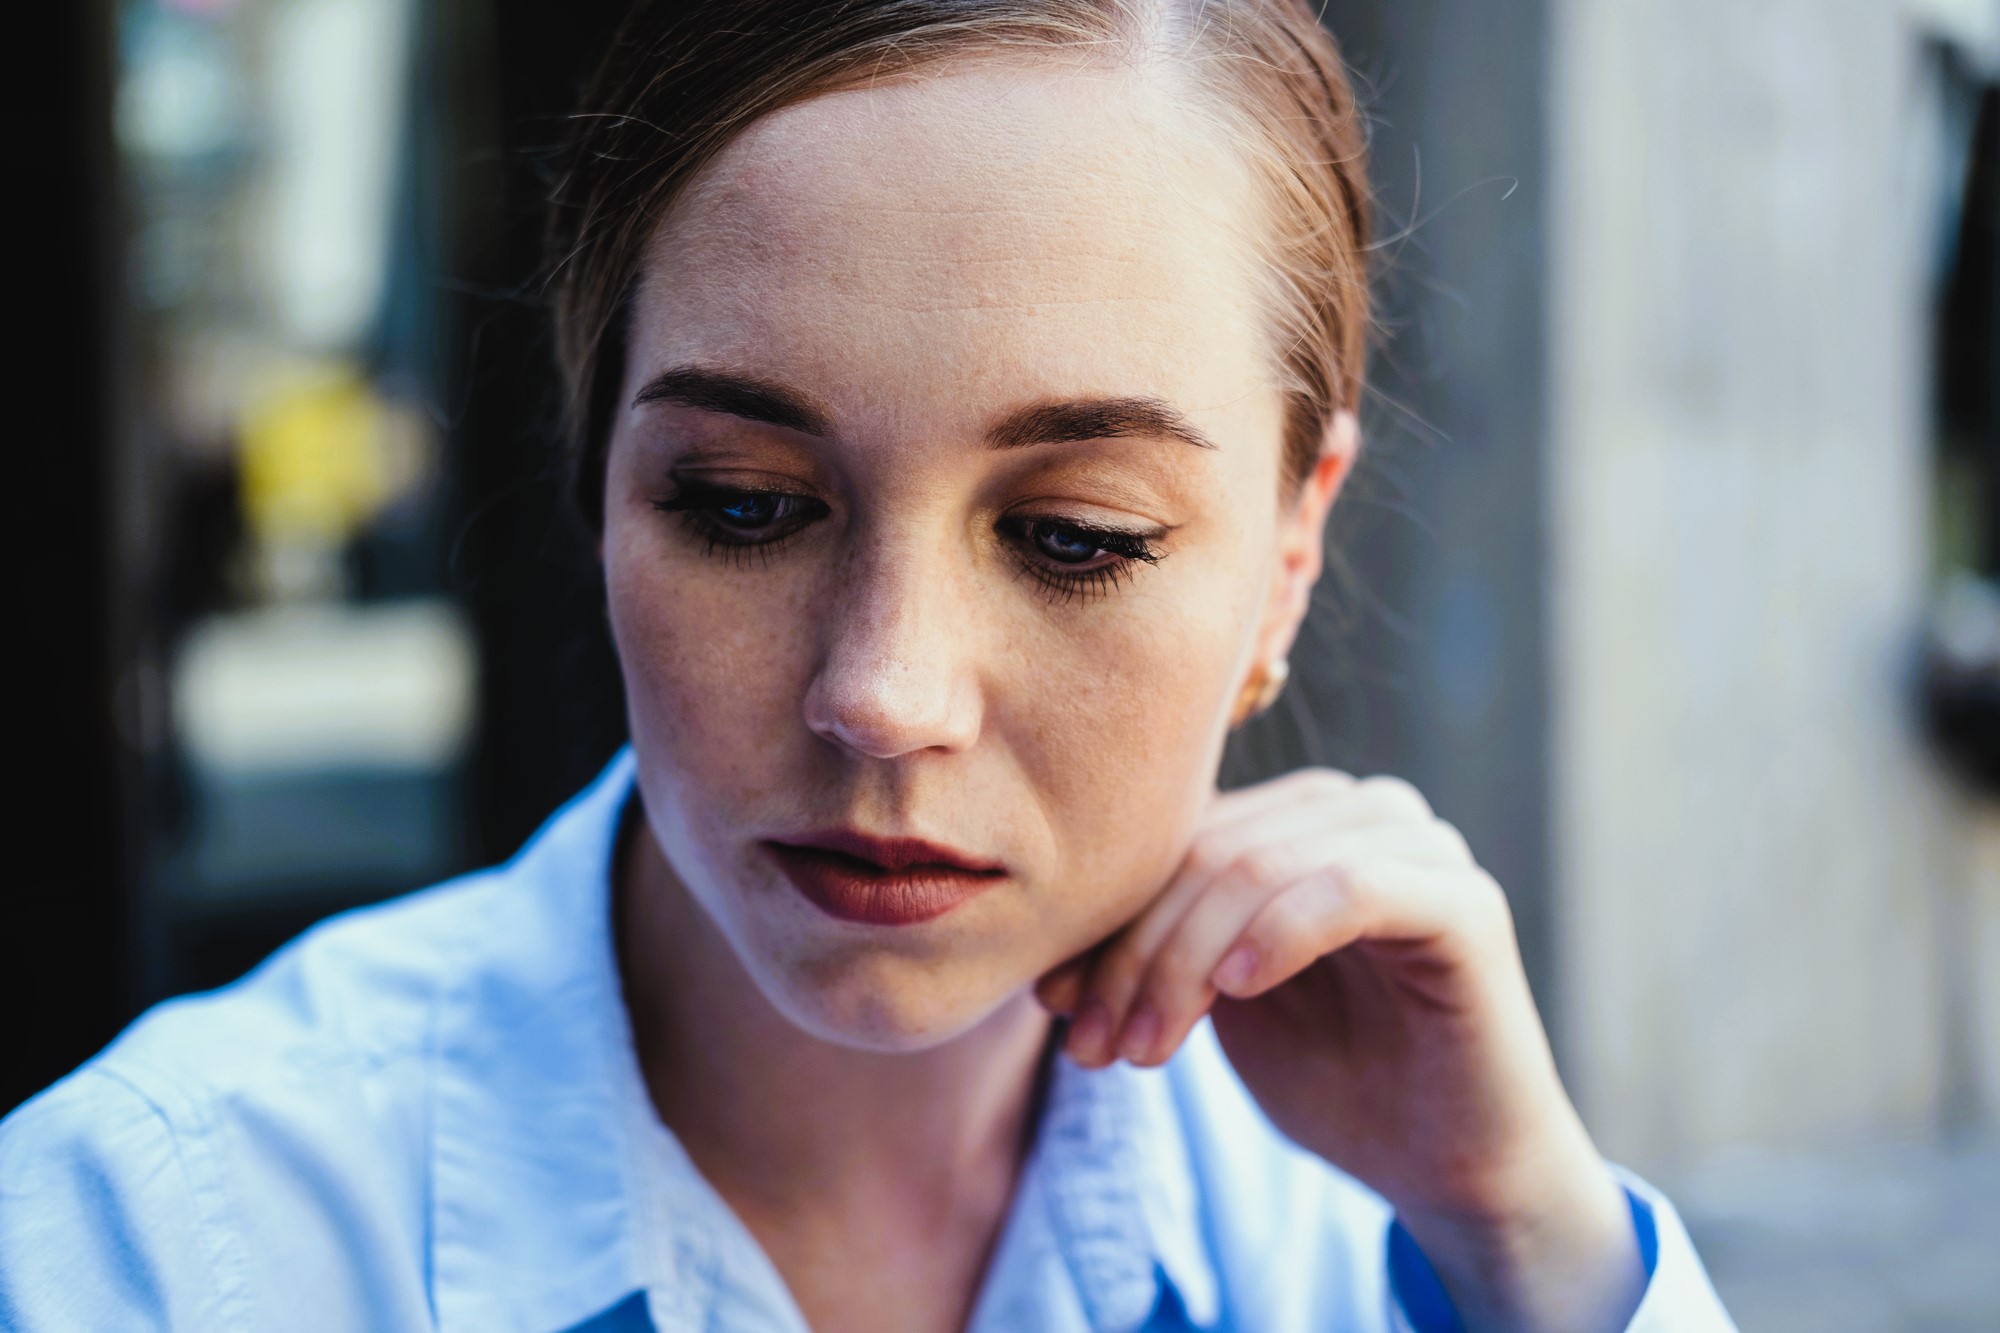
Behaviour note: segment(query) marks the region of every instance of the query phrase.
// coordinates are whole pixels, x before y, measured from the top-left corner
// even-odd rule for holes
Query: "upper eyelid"
[[[820,497],[806,490],[789,488],[774,484],[738,483],[697,476],[676,475],[669,478],[677,488],[688,490],[757,496],[766,495],[797,499],[820,501]]]
[[[1036,493],[1013,502],[1005,517],[1064,523],[1101,530],[1150,535],[1165,535],[1179,530],[1183,523],[1164,521],[1144,509],[1086,493],[1064,494],[1038,489]]]
[[[1165,527],[1131,527],[1104,523],[1062,515],[1027,514],[1007,516],[1006,521],[1021,523],[1041,523],[1070,528],[1085,533],[1155,540],[1169,535],[1173,529]]]
[[[1099,538],[1123,546],[1136,543],[1147,554],[1134,554],[1127,550],[1111,550],[1122,559],[1152,564],[1169,554],[1158,544],[1174,530],[1171,526],[1145,530],[1093,525],[1060,518],[1025,516],[1012,521],[1023,524],[1046,523],[1070,529],[1086,539]]]
[[[1092,525],[1059,518],[1023,517],[1009,521],[1018,525],[1046,524],[1054,527],[1066,529],[1086,538],[1102,538],[1126,542],[1135,542],[1150,547],[1166,534],[1157,530],[1141,530]]]

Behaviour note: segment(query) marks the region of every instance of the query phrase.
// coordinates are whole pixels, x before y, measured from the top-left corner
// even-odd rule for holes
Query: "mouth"
[[[801,894],[828,915],[844,921],[883,926],[908,926],[939,918],[1007,877],[1003,865],[918,839],[880,838],[845,829],[812,834],[786,841],[768,840],[762,843]]]

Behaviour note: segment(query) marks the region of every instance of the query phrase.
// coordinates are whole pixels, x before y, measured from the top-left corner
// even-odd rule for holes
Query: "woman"
[[[1366,190],[1356,113],[1335,52],[1300,0],[718,0],[641,7],[592,87],[557,204],[557,304],[578,494],[596,531],[630,704],[631,747],[505,867],[321,926],[233,988],[160,1007],[0,1133],[0,1311],[14,1328],[694,1329],[1706,1329],[1729,1327],[1668,1204],[1600,1159],[1558,1082],[1498,888],[1408,785],[1314,771],[1221,796],[1214,779],[1227,730],[1273,700],[1316,577],[1328,513],[1354,461],[1366,311]]]

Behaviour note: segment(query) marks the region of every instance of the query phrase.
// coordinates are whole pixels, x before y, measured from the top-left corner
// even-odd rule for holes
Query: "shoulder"
[[[204,1250],[203,1185],[158,1108],[132,1085],[99,1067],[86,1066],[0,1121],[0,1328],[21,1329],[104,1327],[225,1326],[230,1294],[221,1268]],[[163,1284],[162,1266],[186,1276]]]
[[[321,923],[230,987],[157,1005],[90,1062],[0,1122],[0,1327],[402,1328],[434,1326],[429,1280],[441,1221],[457,1222],[443,1184],[479,1194],[504,1215],[517,1190],[571,1180],[573,1159],[528,1181],[491,1184],[489,1166],[510,1159],[495,1137],[539,1145],[592,1078],[617,1034],[617,984],[608,936],[608,865],[631,780],[630,754],[620,754],[595,783],[557,812],[509,864]]]
[[[153,1101],[176,1128],[194,1129],[228,1107],[305,1088],[318,1095],[421,1058],[427,1046],[438,996],[475,961],[471,945],[493,917],[507,885],[504,873],[486,872],[322,921],[272,955],[244,978],[218,990],[169,1000],[148,1010],[103,1051],[41,1097],[59,1107],[79,1104],[68,1085],[99,1086],[114,1081]]]
[[[339,914],[308,930],[237,982],[213,992],[173,999],[152,1008],[79,1072],[114,1076],[155,1099],[172,1121],[190,1126],[231,1105],[301,1092],[311,1096],[385,1086],[401,1070],[420,1065],[449,1039],[439,1029],[440,1015],[456,998],[531,1009],[603,960],[579,954],[600,944],[605,906],[609,858],[633,775],[629,752],[622,752],[595,781],[553,814],[511,861],[388,902]]]
[[[1276,1328],[1370,1326],[1346,1321],[1379,1317],[1386,1297],[1386,1239],[1392,1212],[1385,1200],[1355,1179],[1291,1142],[1268,1120],[1229,1063],[1210,1024],[1201,1023],[1166,1069],[1222,1282],[1237,1306],[1256,1305],[1254,1326]]]
[[[157,1005],[86,1064],[0,1121],[0,1327],[241,1327],[250,1291],[269,1288],[258,1269],[276,1260],[340,1288],[339,1275],[312,1271],[331,1257],[399,1249],[422,1253],[427,1062],[439,994],[472,963],[467,946],[489,926],[507,889],[505,874],[487,873],[324,921],[230,987]],[[246,1237],[284,1234],[282,1250]]]

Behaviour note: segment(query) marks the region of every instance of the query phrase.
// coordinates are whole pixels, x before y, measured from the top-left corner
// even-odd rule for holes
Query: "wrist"
[[[1628,1196],[1609,1168],[1593,1151],[1588,1164],[1542,1180],[1539,1187],[1508,1206],[1486,1205],[1471,1209],[1397,1208],[1397,1220],[1430,1265],[1468,1333],[1535,1330],[1539,1333],[1616,1333],[1627,1326],[1646,1289],[1647,1274]]]

